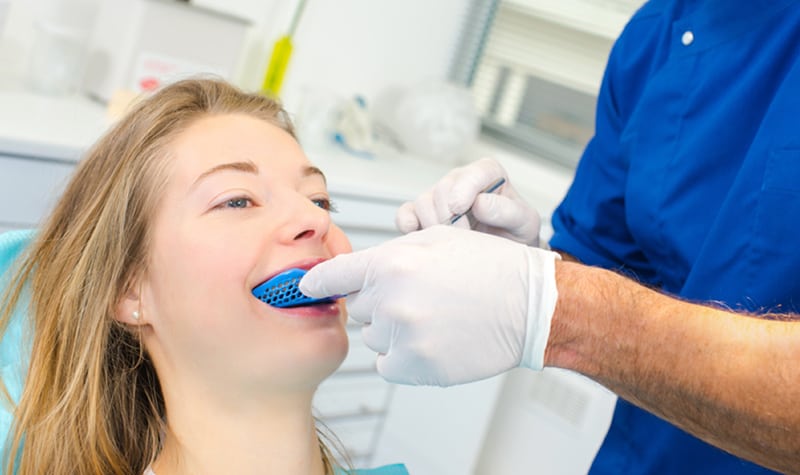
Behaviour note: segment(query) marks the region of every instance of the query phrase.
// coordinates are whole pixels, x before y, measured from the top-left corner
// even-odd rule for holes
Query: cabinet
[[[335,436],[342,442],[355,467],[369,467],[373,458],[395,386],[384,381],[375,370],[375,353],[363,343],[360,335],[361,325],[350,321],[347,326],[350,345],[349,353],[340,368],[329,378],[321,384],[315,396],[314,407],[319,417]],[[363,249],[380,243],[397,235],[393,220],[396,209],[403,201],[399,198],[388,198],[375,193],[357,193],[345,191],[346,185],[337,183],[329,178],[330,197],[340,211],[333,215],[333,219],[348,236],[355,250]]]
[[[0,200],[0,232],[12,229],[29,228],[34,227],[55,201],[65,185],[75,163],[56,160],[5,155],[0,153],[0,189],[2,193]]]

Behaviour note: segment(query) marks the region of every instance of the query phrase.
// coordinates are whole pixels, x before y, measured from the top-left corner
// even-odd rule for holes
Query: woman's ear
[[[144,323],[142,316],[141,301],[141,287],[138,277],[130,283],[115,307],[115,319],[121,323],[129,325],[140,325]]]

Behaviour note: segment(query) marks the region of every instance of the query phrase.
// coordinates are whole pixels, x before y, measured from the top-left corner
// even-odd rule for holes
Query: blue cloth
[[[25,328],[25,317],[28,299],[24,296],[22,301],[15,310],[5,334],[0,342],[0,376],[14,401],[18,402],[21,395],[28,363],[29,349],[24,343],[23,332]],[[0,235],[0,297],[7,288],[16,260],[33,238],[33,231],[28,230],[6,232]],[[4,447],[6,438],[13,419],[13,414],[10,407],[5,404],[0,404],[0,450]]]
[[[554,214],[552,248],[568,252],[588,264],[618,269],[665,291],[695,301],[719,301],[737,310],[795,312],[800,311],[800,251],[800,135],[797,118],[800,110],[800,2],[784,0],[653,0],[643,6],[628,24],[611,52],[598,101],[595,135],[586,148],[570,190]],[[609,432],[592,466],[591,475],[662,474],[774,474],[723,452],[624,401],[618,402]]]
[[[354,471],[345,471],[337,470],[337,475],[410,475],[403,464],[394,464],[370,469],[358,469]]]

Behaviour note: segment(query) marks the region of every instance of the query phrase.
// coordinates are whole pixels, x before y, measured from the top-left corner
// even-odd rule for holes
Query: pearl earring
[[[140,317],[140,315],[139,311],[133,311],[131,315],[134,320],[138,321]]]

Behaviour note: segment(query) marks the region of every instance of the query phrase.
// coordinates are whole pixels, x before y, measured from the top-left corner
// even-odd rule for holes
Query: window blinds
[[[460,77],[466,78],[472,89],[476,105],[482,116],[485,132],[538,154],[572,166],[576,163],[581,151],[592,134],[596,96],[608,55],[614,41],[630,17],[641,4],[641,0],[475,0],[470,32],[481,40],[472,69],[461,57],[454,66],[454,71],[461,67]],[[477,28],[479,13],[490,27],[484,30]],[[462,70],[470,70],[472,74],[466,75]],[[466,37],[463,45],[470,44]]]

